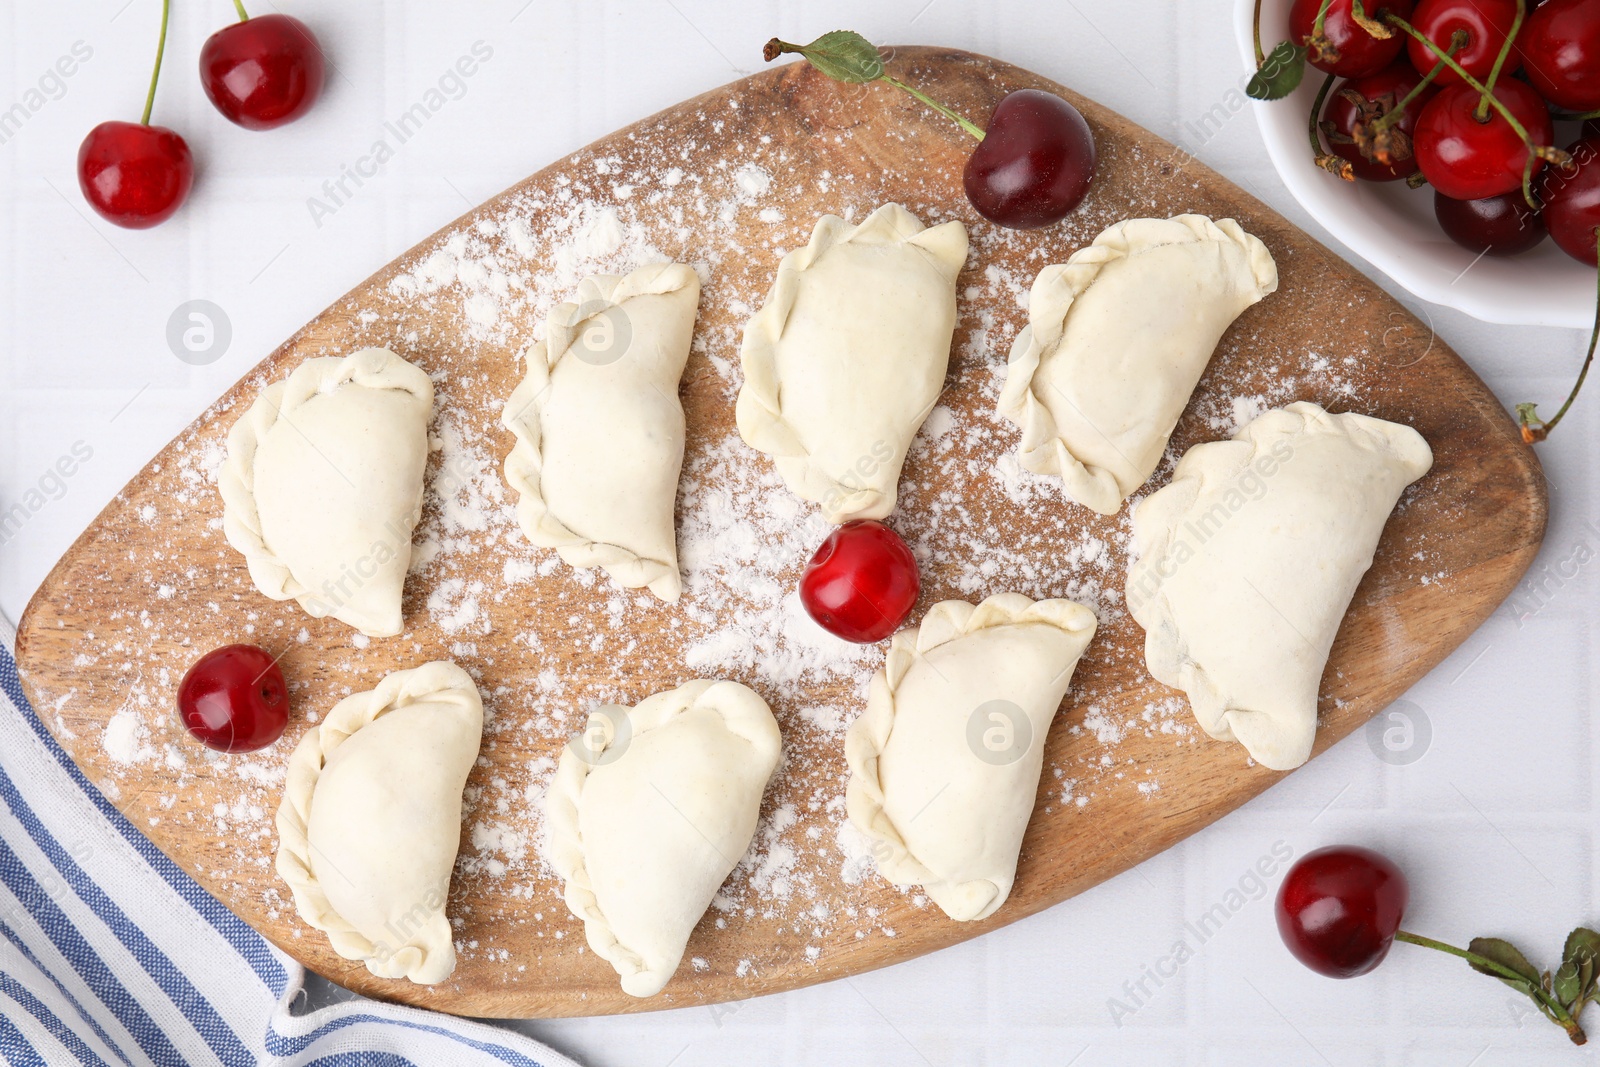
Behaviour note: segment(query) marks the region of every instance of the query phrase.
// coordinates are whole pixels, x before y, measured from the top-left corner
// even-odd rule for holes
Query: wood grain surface
[[[1456,648],[1509,592],[1534,557],[1546,527],[1546,483],[1505,410],[1443,341],[1365,278],[1265,206],[1162,139],[1041,76],[965,51],[918,47],[895,50],[889,70],[980,120],[1008,90],[1037,86],[1070,98],[1091,123],[1101,153],[1094,191],[1069,221],[1031,234],[998,231],[973,214],[960,189],[967,135],[888,86],[838,86],[798,63],[774,68],[664,111],[543,170],[442,230],[335,302],[200,417],[124,489],[60,561],[32,601],[20,628],[19,661],[28,696],[63,745],[130,820],[233,911],[311,969],[364,994],[475,1016],[520,1017],[599,1014],[718,1002],[834,979],[945,947],[1056,904],[1174,844],[1255,796],[1281,777],[1194,730],[1189,712],[1143,670],[1141,629],[1119,608],[1128,514],[1101,519],[1036,485],[1019,494],[999,476],[1017,435],[992,412],[1006,348],[1026,320],[1020,297],[1040,267],[1061,260],[1119,218],[1196,212],[1236,218],[1277,257],[1282,287],[1234,324],[1174,437],[1174,452],[1227,434],[1252,405],[1304,399],[1412,424],[1434,447],[1436,467],[1403,498],[1340,632],[1324,679],[1318,752],[1352,732]],[[436,456],[424,524],[438,542],[408,581],[404,635],[364,643],[343,626],[260,597],[222,533],[213,469],[231,423],[261,389],[307,357],[384,343],[431,372],[439,391],[436,431],[487,451],[496,470],[512,442],[497,420],[548,298],[536,295],[559,268],[549,233],[568,231],[574,202],[609,203],[631,232],[649,232],[655,252],[701,266],[707,282],[683,395],[689,430],[680,523],[691,522],[718,470],[753,470],[752,517],[786,508],[806,532],[822,528],[770,475],[769,460],[738,443],[733,425],[739,331],[764,294],[783,251],[801,245],[821,213],[860,218],[881,202],[900,201],[927,222],[962,218],[973,234],[944,406],[953,429],[910,455],[897,522],[924,555],[923,610],[938,600],[1008,591],[1062,596],[1092,581],[1102,622],[1049,739],[1039,797],[1010,901],[989,921],[958,925],[917,894],[844,872],[842,734],[806,711],[826,705],[853,719],[882,651],[817,683],[778,682],[761,655],[719,674],[747,682],[768,698],[784,730],[788,756],[768,794],[757,852],[693,935],[684,964],[660,997],[629,999],[562,905],[559,885],[538,857],[539,795],[563,740],[595,700],[637,700],[695,675],[685,650],[736,621],[755,591],[690,584],[675,608],[550,565],[509,526],[510,497],[490,500],[487,524],[450,516],[474,484]],[[449,906],[461,954],[456,974],[436,988],[374,978],[300,922],[272,868],[283,761],[314,714],[394,669],[452,657],[477,677],[491,711]],[[297,709],[279,746],[254,756],[207,757],[172,719],[171,698],[182,672],[205,650],[241,639],[281,652]],[[461,313],[464,275],[429,295],[416,287],[451,243],[511,278],[511,289]],[[974,570],[971,543],[1005,545],[993,568]],[[805,557],[798,543],[776,573],[790,589]],[[468,627],[445,609],[473,596]]]

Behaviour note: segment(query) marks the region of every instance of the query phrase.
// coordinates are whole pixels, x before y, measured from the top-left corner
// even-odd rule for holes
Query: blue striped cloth
[[[270,1064],[285,1067],[399,1067],[406,1064],[535,1067],[575,1067],[567,1057],[522,1036],[433,1013],[360,999],[297,1016],[290,1010],[302,988],[304,971],[207,893],[146,839],[90,784],[41,723],[23,697],[11,648],[15,635],[0,614],[0,1007],[0,1057],[14,1067],[234,1065]]]

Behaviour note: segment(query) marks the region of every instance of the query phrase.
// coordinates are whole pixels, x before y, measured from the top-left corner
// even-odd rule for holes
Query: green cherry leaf
[[[1537,988],[1542,987],[1541,974],[1518,949],[1505,940],[1497,938],[1475,938],[1468,944],[1468,951],[1496,962],[1522,976],[1528,983]],[[1499,978],[1515,988],[1521,988],[1520,984],[1504,977],[1469,960],[1474,970]]]
[[[808,45],[796,46],[775,38],[765,46],[764,56],[769,62],[780,54],[791,53],[800,54],[817,69],[830,78],[847,83],[865,83],[877,80],[884,74],[884,63],[878,49],[859,33],[846,30],[836,30],[824,34]]]
[[[1271,51],[1247,83],[1246,94],[1253,99],[1268,101],[1282,99],[1294,91],[1302,81],[1305,67],[1306,48],[1284,40]]]
[[[1551,989],[1552,993],[1569,1011],[1585,998],[1585,984],[1579,963],[1573,959],[1566,959],[1554,974]]]

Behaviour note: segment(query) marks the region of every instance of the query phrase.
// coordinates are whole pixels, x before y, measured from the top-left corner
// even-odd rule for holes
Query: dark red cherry
[[[213,104],[229,120],[247,129],[266,130],[286,124],[305,114],[320,96],[325,80],[325,61],[317,39],[300,20],[281,14],[269,14],[243,20],[218,30],[205,42],[200,55],[200,71],[203,88]]]
[[[171,129],[131,122],[106,121],[93,128],[80,146],[76,167],[81,191],[95,212],[120,227],[138,229],[151,228],[175,214],[193,186],[194,160],[184,139]]]
[[[1435,214],[1441,228],[1453,241],[1472,252],[1500,256],[1512,256],[1536,247],[1548,235],[1540,213],[1530,208],[1520,189],[1492,197],[1473,200],[1456,200],[1435,191]]]
[[[1547,0],[1529,14],[1517,41],[1528,79],[1544,98],[1554,105],[1576,112],[1600,110],[1600,0]]]
[[[979,214],[998,225],[1015,229],[1030,229],[1050,225],[1069,214],[1085,196],[1094,175],[1097,157],[1093,136],[1087,123],[1077,109],[1056,94],[1030,89],[1010,92],[997,105],[986,128],[984,138],[973,151],[964,170],[965,195]]]
[[[288,691],[281,671],[271,655],[253,645],[238,644],[221,647],[201,657],[184,676],[177,691],[177,709],[186,728],[207,747],[224,752],[248,752],[272,745],[284,732],[288,719]]]
[[[1332,0],[1324,17],[1323,40],[1327,42],[1328,51],[1313,46],[1308,50],[1307,61],[1319,69],[1343,77],[1354,78],[1375,74],[1390,65],[1404,50],[1405,40],[1401,31],[1394,31],[1388,39],[1376,38],[1353,19],[1351,0]],[[1322,0],[1295,0],[1289,15],[1290,40],[1304,46],[1312,37],[1316,17],[1322,5]],[[1414,0],[1389,0],[1385,3],[1364,5],[1369,13],[1379,16],[1386,11],[1406,19],[1412,14]]]
[[[1286,875],[1276,899],[1276,917],[1281,938],[1294,956],[1309,968],[1328,977],[1349,978],[1368,973],[1382,961],[1390,949],[1408,901],[1408,884],[1402,872],[1382,854],[1357,846],[1336,846],[1313,851],[1296,862]]]
[[[1547,167],[1540,184],[1540,195],[1544,206],[1542,214],[1552,238],[1569,256],[1591,265],[1597,265],[1597,230],[1600,226],[1600,135],[1592,135],[1579,140],[1568,148],[1573,163],[1565,167]]]
[[[857,643],[874,643],[894,634],[912,610],[920,590],[920,576],[915,557],[902,538],[886,525],[875,520],[854,520],[840,526],[829,534],[807,565],[800,581],[799,594],[803,607],[818,624],[836,636]]]

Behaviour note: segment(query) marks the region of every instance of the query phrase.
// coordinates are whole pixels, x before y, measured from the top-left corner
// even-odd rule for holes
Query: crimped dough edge
[[[776,354],[799,291],[802,274],[835,246],[849,243],[871,245],[912,244],[954,276],[966,261],[968,243],[964,225],[955,220],[929,227],[899,203],[885,203],[853,229],[845,220],[831,214],[820,217],[806,246],[784,255],[766,301],[746,325],[740,355],[744,379],[736,400],[736,421],[741,436],[750,446],[773,457],[793,492],[822,504],[825,518],[833,524],[859,518],[883,518],[893,510],[898,492],[848,486],[814,467],[794,428],[783,413]]]
[[[1202,443],[1188,450],[1175,467],[1171,482],[1140,502],[1133,519],[1136,558],[1127,571],[1128,611],[1146,631],[1145,650],[1147,669],[1158,682],[1185,691],[1198,722],[1214,739],[1235,740],[1230,721],[1233,715],[1262,713],[1258,710],[1228,707],[1227,697],[1202,666],[1188,657],[1160,573],[1150,569],[1169,552],[1177,528],[1196,501],[1213,464],[1225,478],[1248,465],[1275,440],[1316,435],[1346,437],[1369,451],[1390,451],[1407,469],[1409,483],[1425,475],[1432,465],[1432,452],[1425,439],[1410,426],[1352,412],[1331,414],[1314,402],[1300,401],[1265,412],[1240,429],[1231,440]],[[1289,770],[1304,764],[1314,743],[1314,728],[1299,760],[1284,760],[1285,766],[1274,766],[1246,747],[1253,759],[1274,770]],[[1134,597],[1130,591],[1145,585],[1147,572],[1153,593]]]
[[[999,887],[990,882],[980,908],[967,912],[973,883],[952,884],[940,880],[910,850],[884,808],[885,794],[878,773],[878,760],[892,732],[896,715],[895,696],[903,679],[920,658],[932,650],[964,636],[992,627],[1038,623],[1051,625],[1068,634],[1092,633],[1097,623],[1093,611],[1066,598],[1035,601],[1019,593],[1002,593],[987,598],[977,605],[951,599],[932,606],[919,627],[900,631],[893,637],[884,667],[872,679],[866,710],[847,730],[844,753],[851,772],[846,791],[847,813],[852,824],[885,849],[873,849],[880,874],[897,885],[917,884],[953,918],[963,922],[985,918],[1000,906]]]
[[[579,821],[579,811],[586,779],[605,747],[585,759],[575,754],[570,745],[563,749],[546,797],[547,856],[564,883],[564,900],[572,914],[584,922],[586,939],[591,949],[613,966],[626,993],[640,997],[654,996],[670,980],[673,972],[663,973],[648,966],[640,954],[620,941],[596,898],[587,868]],[[692,709],[709,708],[718,712],[727,730],[749,742],[758,753],[769,753],[775,768],[782,741],[770,709],[761,696],[740,683],[727,680],[697,679],[654,695],[627,709],[631,739],[665,726]]]
[[[535,546],[557,549],[564,561],[576,568],[601,568],[624,588],[646,587],[664,602],[676,602],[681,594],[681,577],[676,561],[646,558],[623,546],[595,541],[576,533],[552,512],[542,493],[541,413],[537,401],[550,382],[555,367],[569,353],[585,322],[637,296],[672,294],[693,285],[698,291],[699,279],[692,268],[678,263],[661,262],[644,265],[625,276],[595,275],[581,281],[574,301],[555,305],[547,319],[548,337],[527,350],[525,375],[504,406],[501,422],[516,438],[504,465],[505,480],[520,495],[515,509],[520,527]],[[580,318],[580,308],[592,309]]]
[[[457,703],[473,709],[481,731],[482,705],[478,688],[464,669],[448,661],[434,661],[419,667],[390,673],[373,689],[344,698],[301,740],[288,761],[284,796],[275,819],[280,841],[275,866],[291,890],[297,911],[309,925],[326,933],[336,952],[344,958],[364,962],[370,972],[382,978],[405,978],[423,985],[437,984],[454,971],[455,957],[450,924],[442,909],[432,914],[411,938],[385,959],[379,957],[375,944],[333,909],[312,868],[308,832],[310,809],[322,770],[337,748],[366,726],[392,710],[420,702]]]
[[[1114,515],[1126,498],[1111,471],[1077,460],[1059,434],[1049,409],[1034,391],[1034,380],[1044,358],[1061,341],[1073,304],[1090,288],[1104,265],[1152,248],[1209,241],[1238,245],[1245,253],[1261,299],[1277,290],[1277,265],[1263,242],[1231,219],[1214,220],[1199,214],[1185,214],[1166,219],[1129,219],[1107,228],[1089,245],[1072,254],[1066,263],[1045,268],[1037,277],[1030,293],[1030,323],[1016,337],[1009,355],[1006,380],[998,403],[998,412],[1023,431],[1017,453],[1020,464],[1033,472],[1061,476],[1070,497],[1102,515]]]
[[[253,583],[262,594],[273,600],[295,599],[313,619],[329,615],[326,605],[295,577],[288,565],[264,541],[254,490],[254,460],[258,445],[286,412],[291,413],[314,397],[348,383],[377,390],[400,389],[416,395],[431,410],[434,392],[427,373],[386,348],[369,348],[341,357],[314,357],[298,365],[286,379],[267,386],[229,431],[226,457],[218,472],[218,487],[224,503],[224,532],[229,543],[245,556]],[[332,616],[370,637],[394,637],[368,621],[351,617],[349,604],[331,612]],[[416,506],[404,522],[408,530],[414,529],[422,510],[423,486],[419,485]],[[397,549],[410,557],[410,540]]]

